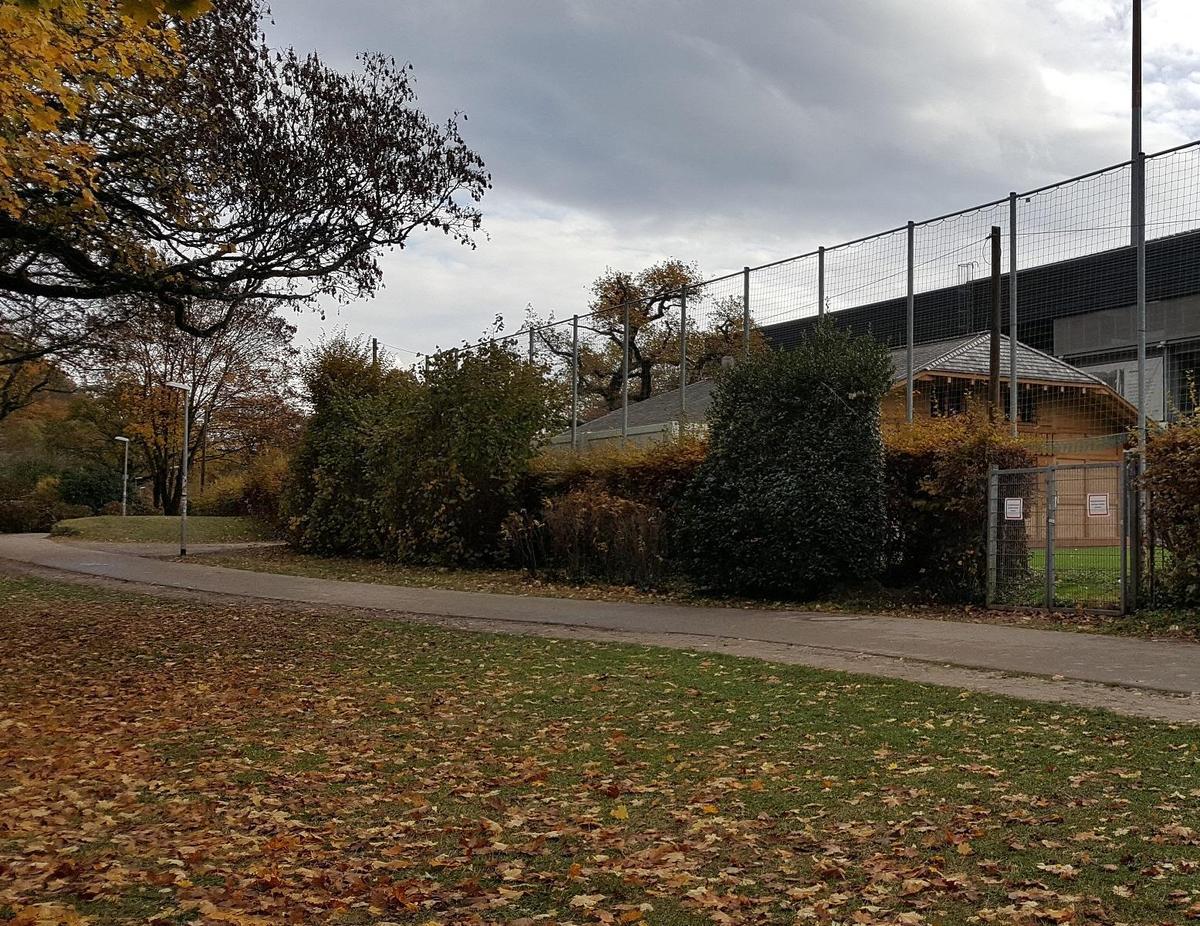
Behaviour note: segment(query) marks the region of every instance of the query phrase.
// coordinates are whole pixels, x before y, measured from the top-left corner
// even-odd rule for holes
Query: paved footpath
[[[1042,700],[1059,700],[1174,720],[1200,722],[1200,645],[981,624],[880,616],[713,608],[580,600],[402,587],[263,573],[153,558],[156,547],[130,544],[123,553],[113,545],[53,541],[42,535],[0,535],[0,559],[64,572],[178,590],[323,606],[342,606],[431,617],[460,626],[564,637],[629,640],[726,652],[979,689]]]

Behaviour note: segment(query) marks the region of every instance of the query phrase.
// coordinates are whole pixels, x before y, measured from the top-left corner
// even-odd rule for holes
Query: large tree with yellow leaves
[[[481,219],[476,204],[490,182],[480,159],[461,139],[457,118],[437,124],[418,109],[408,68],[368,55],[353,74],[335,71],[315,56],[267,48],[262,37],[263,8],[257,0],[217,0],[200,16],[200,4],[166,4],[152,0],[46,0],[33,4],[0,2],[0,364],[23,361],[94,343],[112,329],[149,312],[194,335],[211,335],[227,325],[246,301],[301,305],[323,296],[350,300],[372,294],[381,281],[377,257],[421,229],[437,229],[469,245]]]
[[[173,73],[177,39],[166,27],[165,6],[146,0],[43,0],[37,3],[0,0],[0,163],[0,213],[17,220],[31,208],[40,191],[75,193],[76,201],[65,203],[76,215],[96,211],[92,188],[101,152],[74,131],[74,125],[99,98],[110,96],[118,85],[131,80],[161,78]],[[204,11],[201,3],[172,4],[180,14],[191,15]]]

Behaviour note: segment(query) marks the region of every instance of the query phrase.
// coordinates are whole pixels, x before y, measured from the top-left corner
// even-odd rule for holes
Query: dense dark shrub
[[[1002,426],[991,423],[985,414],[973,412],[965,415],[914,422],[889,433],[885,442],[889,531],[885,580],[892,586],[916,589],[933,596],[949,600],[980,601],[986,593],[986,537],[988,469],[993,465],[1003,468],[1022,468],[1036,466],[1036,456]],[[1012,556],[1005,559],[1011,563],[1024,562],[1023,557]],[[1009,551],[1018,537],[1005,544]]]
[[[1158,589],[1168,601],[1184,605],[1200,605],[1200,414],[1195,413],[1165,428],[1152,434],[1147,446],[1147,465],[1142,484],[1150,493],[1150,510],[1157,543],[1167,554],[1158,576]]]
[[[59,492],[63,501],[70,505],[85,506],[97,512],[108,502],[121,500],[121,472],[106,466],[88,466],[64,470],[59,476]]]
[[[0,500],[0,533],[20,533],[48,531],[56,519],[54,513],[28,499]]]
[[[470,564],[493,560],[501,554],[500,525],[517,506],[519,490],[536,449],[536,439],[555,420],[560,396],[542,372],[496,343],[432,358],[423,378],[373,365],[362,347],[343,340],[325,346],[306,368],[306,383],[314,410],[291,468],[286,501],[289,528],[299,547],[315,552],[378,555],[405,562]]]
[[[17,499],[31,494],[41,478],[57,474],[57,467],[47,460],[33,459],[5,460],[0,467],[0,499]]]
[[[70,505],[60,501],[53,501],[37,495],[21,499],[0,501],[0,533],[38,533],[49,532],[56,522],[65,519],[87,517],[93,514],[92,508],[81,505]]]
[[[685,571],[698,585],[723,591],[803,597],[824,592],[839,584],[875,577],[882,569],[885,528],[883,456],[880,428],[880,401],[890,384],[892,372],[888,351],[875,340],[822,326],[807,334],[793,349],[751,357],[729,371],[716,391],[709,414],[710,448],[684,498],[678,516],[678,558]]]
[[[402,396],[415,386],[410,376],[373,364],[365,347],[340,337],[321,346],[306,362],[301,375],[313,410],[291,463],[284,491],[284,510],[288,532],[297,546],[311,552],[382,556],[384,546],[376,492],[380,485],[367,468],[366,447],[374,441],[373,430],[387,424],[387,407],[403,405]]]

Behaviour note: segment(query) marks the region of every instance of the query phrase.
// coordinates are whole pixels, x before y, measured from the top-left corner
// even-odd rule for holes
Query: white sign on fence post
[[[1099,494],[1088,494],[1087,499],[1087,511],[1089,517],[1106,517],[1110,515],[1109,496],[1106,492]]]
[[[1023,504],[1023,497],[1006,497],[1004,500],[1004,515],[1006,520],[1020,521],[1024,519]]]

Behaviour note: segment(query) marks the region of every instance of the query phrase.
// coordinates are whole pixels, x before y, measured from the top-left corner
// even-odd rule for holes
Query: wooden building
[[[1018,341],[1017,350],[1018,392],[1017,413],[1018,431],[1038,453],[1042,464],[1120,460],[1137,420],[1137,409],[1102,379]],[[971,403],[987,402],[990,370],[990,333],[983,333],[914,346],[913,355],[914,391],[914,419],[959,414]],[[882,411],[884,428],[902,425],[906,419],[906,390],[907,350],[892,351],[894,369],[893,389],[884,399]],[[1001,335],[1001,382],[1005,408],[1009,400],[1009,340]]]
[[[1017,343],[1018,394],[1018,432],[1028,438],[1043,464],[1109,460],[1119,460],[1137,416],[1134,406],[1098,377],[1024,344]],[[959,414],[972,402],[986,402],[989,378],[990,336],[987,332],[914,346],[913,355],[914,387],[914,418]],[[679,390],[671,390],[630,405],[628,412],[628,441],[639,444],[661,440],[679,432],[681,420],[689,427],[702,427],[716,382],[708,380],[688,385],[685,408]],[[893,350],[894,383],[882,406],[883,428],[902,426],[906,419],[907,349]],[[620,409],[578,426],[580,450],[621,440],[623,415]],[[1001,336],[1001,376],[1006,406],[1008,399],[1009,341]],[[552,439],[554,445],[570,444],[570,432],[563,432]]]

